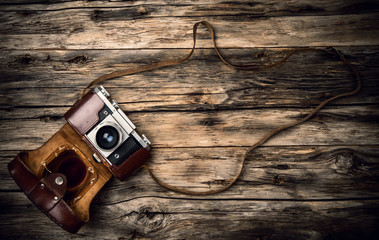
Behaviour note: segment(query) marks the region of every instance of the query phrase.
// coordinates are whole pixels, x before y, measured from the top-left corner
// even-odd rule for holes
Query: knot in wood
[[[79,56],[77,56],[73,58],[68,60],[67,62],[70,63],[82,64],[87,62],[88,58],[87,56],[83,55]]]
[[[137,228],[138,231],[146,234],[157,231],[165,227],[166,225],[166,210],[164,210],[164,207],[156,204],[152,204],[152,205],[145,206],[141,206],[138,210],[139,211],[134,212],[129,220],[131,220]]]
[[[277,175],[275,176],[274,176],[272,180],[273,184],[277,185],[281,185],[284,181],[285,180]]]
[[[25,67],[25,65],[28,65],[35,61],[34,57],[28,54],[26,54],[24,55],[13,57],[11,62],[8,62],[8,67],[14,68],[21,67]]]
[[[355,154],[351,152],[342,152],[344,153],[339,153],[339,154],[335,156],[335,162],[337,167],[342,170],[349,170],[355,168],[357,168],[357,158]]]

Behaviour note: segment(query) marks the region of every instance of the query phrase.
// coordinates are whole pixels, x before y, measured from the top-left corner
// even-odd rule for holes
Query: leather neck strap
[[[206,21],[197,22],[193,27],[193,46],[190,52],[185,58],[178,60],[168,60],[159,62],[151,65],[135,68],[117,71],[101,76],[90,83],[81,93],[81,97],[92,87],[106,80],[122,76],[134,74],[152,70],[168,66],[178,65],[184,62],[190,58],[195,50],[197,29],[200,24],[206,27],[211,35],[214,49],[223,63],[235,69],[256,70],[261,70],[278,66],[283,63],[294,54],[302,52],[319,51],[325,52],[337,58],[346,65],[353,74],[356,80],[356,87],[352,90],[327,99],[323,101],[309,113],[306,117],[294,122],[277,128],[269,132],[255,144],[248,148],[242,158],[242,160],[238,174],[225,186],[221,188],[213,190],[200,192],[179,188],[165,183],[156,177],[150,168],[145,165],[143,165],[154,181],[163,187],[181,193],[193,195],[208,195],[218,193],[226,190],[232,186],[239,178],[242,174],[247,156],[253,150],[267,141],[279,132],[300,124],[308,120],[327,104],[332,101],[339,98],[356,94],[361,89],[361,80],[358,72],[356,69],[340,52],[333,48],[299,48],[291,51],[283,58],[271,64],[265,65],[237,65],[233,64],[224,58],[218,49],[215,40],[215,33],[213,27]]]

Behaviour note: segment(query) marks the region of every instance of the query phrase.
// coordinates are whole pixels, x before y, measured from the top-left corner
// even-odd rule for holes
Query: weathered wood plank
[[[125,199],[125,201],[108,205],[93,203],[91,210],[91,221],[75,236],[62,231],[30,203],[22,193],[5,193],[1,199],[2,210],[0,225],[2,235],[15,239],[51,239],[52,237],[62,239],[81,239],[85,238],[108,239],[247,239],[367,239],[375,239],[378,233],[377,229],[379,208],[378,200],[332,201],[288,202],[278,201],[232,200],[211,200],[171,199],[151,197],[132,199]],[[24,213],[21,218],[20,212]],[[348,231],[345,226],[349,226]]]
[[[0,3],[0,98],[0,182],[0,239],[10,239],[217,239],[376,239],[379,234],[379,206],[378,95],[379,27],[379,4],[375,2],[307,0],[283,1],[266,0],[227,2],[220,0],[190,1],[81,1],[34,1],[14,0]],[[226,56],[233,62],[263,64],[284,55],[288,47],[309,46],[337,46],[360,71],[363,79],[363,88],[360,94],[333,103],[305,124],[285,132],[249,154],[246,166],[240,180],[229,190],[215,196],[193,197],[171,192],[159,186],[142,170],[124,182],[112,179],[96,197],[91,208],[91,221],[76,236],[66,233],[44,216],[20,191],[7,172],[6,164],[22,149],[36,149],[64,124],[62,116],[79,96],[79,90],[94,78],[109,72],[185,55],[191,45],[193,23],[206,19],[215,26],[218,42]],[[190,61],[179,66],[112,80],[104,84],[142,133],[146,133],[154,144],[149,165],[159,178],[172,185],[202,191],[224,186],[237,171],[243,151],[270,129],[295,120],[309,112],[310,108],[328,97],[352,88],[354,84],[351,75],[341,63],[322,54],[301,54],[291,58],[289,62],[276,69],[254,73],[233,70],[223,65],[212,51],[208,33],[202,27],[199,32],[199,49]]]
[[[339,62],[322,53],[298,54],[277,68],[259,72],[234,70],[222,64],[213,51],[201,50],[190,60],[182,65],[110,80],[105,85],[117,101],[126,105],[128,110],[133,111],[183,110],[226,109],[289,106],[307,106],[314,105],[331,96],[353,88],[355,83],[351,73]],[[173,51],[163,50],[145,50],[129,51],[114,50],[110,51],[44,51],[16,51],[6,52],[2,55],[0,91],[0,102],[3,106],[71,106],[79,96],[79,91],[92,80],[101,75],[112,71],[136,67],[167,59],[172,59],[186,54],[188,50]],[[341,51],[356,65],[362,76],[363,88],[361,94],[335,102],[337,104],[370,104],[379,102],[377,78],[379,71],[376,66],[379,56],[377,48],[345,48]],[[249,63],[264,64],[285,55],[288,49],[251,49],[247,50],[229,49],[224,51],[231,61],[244,64]]]
[[[132,19],[125,19],[122,14],[114,15],[112,9],[102,11],[100,15],[109,12],[109,17],[104,21],[97,19],[100,11],[89,9],[71,9],[66,11],[40,12],[23,15],[16,12],[4,12],[0,17],[0,33],[4,36],[0,40],[0,48],[15,49],[112,49],[159,48],[189,48],[192,44],[192,25],[196,22],[203,20],[204,16],[148,18]],[[255,47],[321,46],[336,46],[379,45],[378,37],[379,31],[376,25],[379,19],[378,13],[366,13],[364,14],[354,14],[322,16],[289,16],[266,18],[254,18],[254,25],[250,16],[206,16],[207,20],[217,29],[217,39],[219,47],[228,48]],[[208,34],[203,28],[199,33],[198,46],[210,48],[212,43],[208,40]]]
[[[0,11],[13,11],[25,14],[31,14],[35,11],[61,11],[73,9],[87,9],[96,8],[102,10],[110,10],[116,11],[113,15],[130,19],[137,19],[143,17],[147,17],[151,18],[156,17],[174,16],[178,17],[187,16],[245,16],[256,17],[292,15],[326,15],[345,14],[364,13],[377,11],[379,7],[376,2],[362,2],[361,0],[337,1],[332,2],[323,0],[308,0],[279,2],[272,0],[256,0],[253,2],[249,0],[243,0],[226,2],[221,0],[187,1],[183,0],[173,3],[165,1],[128,1],[65,1],[49,2],[49,4],[44,4],[39,1],[18,1],[13,0],[11,1],[1,1],[0,6]],[[99,11],[100,18],[109,15],[109,13],[102,16]]]
[[[325,200],[379,198],[379,170],[378,165],[379,147],[326,146],[328,147],[308,146],[302,147],[298,146],[290,147],[277,146],[259,148],[249,154],[244,172],[239,181],[229,190],[220,194],[212,196],[206,196],[205,199],[257,199],[269,201],[273,199],[280,200]],[[159,148],[153,149],[149,165],[158,177],[168,183],[176,186],[197,191],[203,191],[220,188],[228,182],[238,172],[244,148],[231,147],[227,148],[213,147],[215,148]],[[191,197],[169,191],[156,184],[145,171],[141,170],[124,182],[114,179],[105,186],[97,203],[104,205],[135,198],[142,198],[146,196],[153,196],[174,198]],[[0,156],[1,162],[0,175],[2,183],[0,191],[20,191],[7,172],[6,164],[15,157],[17,151],[1,151]]]
[[[311,109],[255,109],[253,110],[189,112],[156,112],[134,113],[129,114],[130,118],[138,127],[138,131],[145,134],[156,147],[233,146],[249,146],[256,142],[272,129],[295,121],[308,113]],[[366,106],[342,107],[329,107],[318,114],[310,121],[294,128],[290,129],[269,141],[268,146],[287,145],[370,145],[377,144],[379,134],[377,126],[378,110],[375,106]],[[7,133],[7,137],[1,138],[0,150],[9,150],[32,149],[36,148],[48,140],[65,122],[63,118],[55,118],[56,114],[51,116],[42,115],[35,119],[12,119],[0,121],[1,129]],[[24,110],[33,112],[35,108]],[[6,115],[6,111],[2,111],[2,116]]]

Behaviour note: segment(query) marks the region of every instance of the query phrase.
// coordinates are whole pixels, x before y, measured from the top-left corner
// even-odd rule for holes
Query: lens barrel
[[[118,144],[120,137],[119,133],[116,128],[108,125],[106,126],[104,126],[99,129],[96,134],[96,142],[99,147],[106,150],[109,150],[113,148]]]

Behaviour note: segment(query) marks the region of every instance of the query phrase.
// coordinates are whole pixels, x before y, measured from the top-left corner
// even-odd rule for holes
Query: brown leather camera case
[[[13,161],[8,164],[8,168],[11,175],[15,181],[28,197],[36,206],[56,223],[67,231],[75,234],[85,223],[89,221],[89,208],[91,201],[108,180],[111,178],[112,174],[104,165],[96,162],[92,159],[93,152],[70,125],[67,123],[56,133],[41,147],[35,150],[20,152]]]
[[[32,151],[25,151],[18,154],[15,159],[8,164],[9,172],[18,185],[35,205],[61,227],[72,233],[76,233],[89,219],[89,208],[91,201],[108,180],[114,175],[122,181],[141,167],[149,156],[149,152],[144,148],[140,148],[119,166],[107,166],[105,159],[102,163],[94,162],[93,157],[94,151],[97,151],[83,135],[99,121],[98,114],[105,104],[92,90],[74,104],[64,116],[68,122],[41,147]]]

